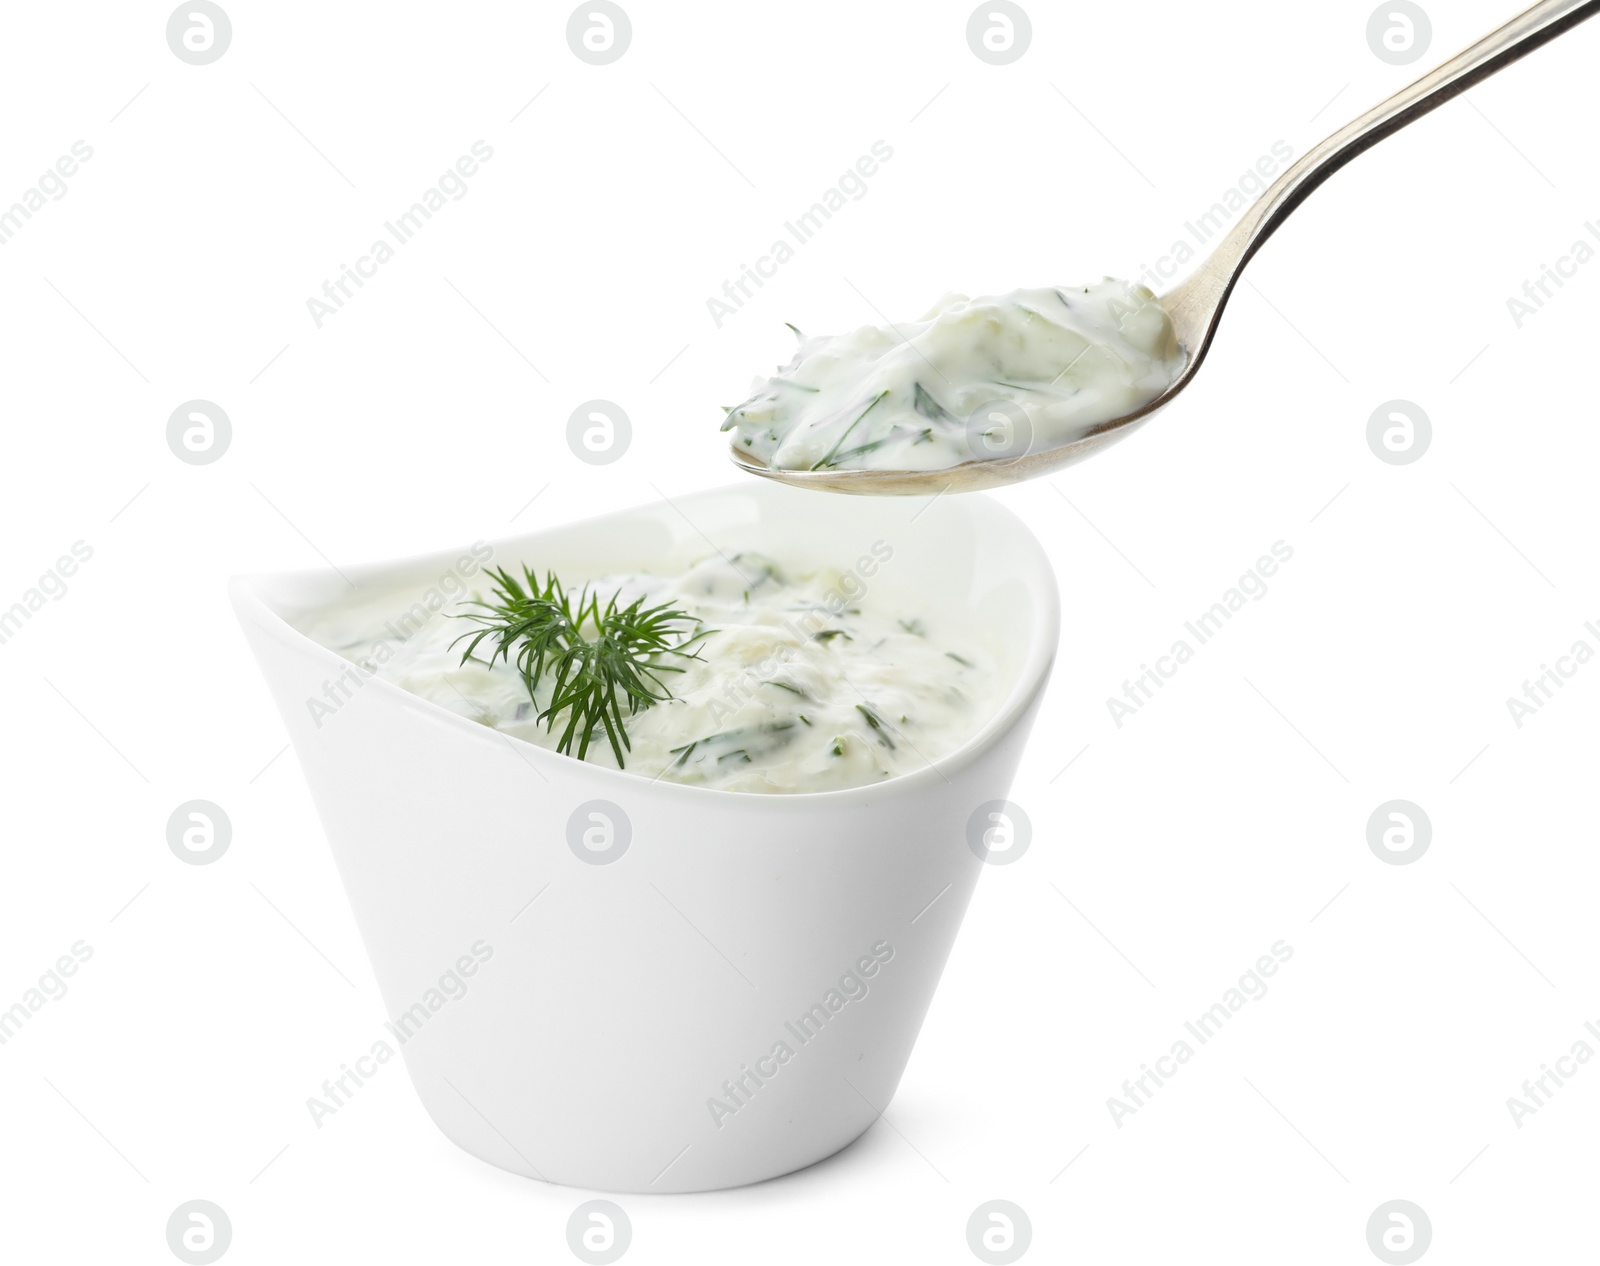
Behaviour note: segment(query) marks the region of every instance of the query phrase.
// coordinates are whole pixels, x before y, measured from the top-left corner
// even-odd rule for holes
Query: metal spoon
[[[921,471],[827,469],[797,470],[775,468],[734,444],[730,453],[735,464],[748,472],[805,488],[870,495],[928,495],[993,487],[1043,475],[1089,457],[1124,436],[1174,399],[1193,379],[1206,356],[1224,308],[1246,263],[1295,208],[1331,175],[1368,148],[1600,11],[1600,0],[1543,0],[1327,138],[1296,161],[1249,209],[1198,270],[1157,300],[1171,316],[1178,339],[1189,356],[1184,370],[1167,390],[1139,409],[1097,426],[1068,443],[1013,458],[967,462],[944,469]]]

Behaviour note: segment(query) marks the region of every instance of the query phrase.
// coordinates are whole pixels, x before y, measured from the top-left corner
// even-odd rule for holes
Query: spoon
[[[1600,0],[1543,0],[1323,140],[1290,166],[1251,207],[1195,272],[1156,300],[1169,315],[1188,362],[1167,390],[1136,410],[1097,425],[1067,443],[1013,458],[969,461],[947,468],[926,471],[775,468],[734,444],[730,453],[735,464],[747,472],[802,487],[844,493],[880,495],[929,495],[993,487],[1043,475],[1085,459],[1118,440],[1169,403],[1192,381],[1206,357],[1223,310],[1244,268],[1263,243],[1320,184],[1363,151],[1600,11]]]

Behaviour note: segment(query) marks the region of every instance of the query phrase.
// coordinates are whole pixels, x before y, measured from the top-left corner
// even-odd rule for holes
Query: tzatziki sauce
[[[1019,289],[997,296],[947,295],[917,322],[881,327],[865,326],[841,335],[801,338],[793,360],[772,377],[755,381],[749,399],[729,409],[722,429],[734,431],[738,448],[774,468],[793,470],[852,469],[918,471],[943,469],[974,460],[1010,459],[1067,443],[1152,401],[1177,380],[1187,362],[1168,314],[1144,286],[1109,278],[1089,286]]]
[[[674,576],[620,573],[582,579],[603,604],[612,594],[670,604],[699,621],[703,636],[693,643],[697,657],[662,660],[684,670],[664,678],[673,697],[625,715],[627,773],[740,792],[798,793],[869,785],[925,767],[963,745],[997,709],[1001,684],[994,659],[974,637],[925,610],[889,608],[855,570],[792,571],[757,553],[711,557]],[[551,726],[537,717],[551,700],[548,679],[533,699],[514,664],[462,659],[462,636],[482,627],[468,618],[490,586],[481,576],[442,607],[421,604],[418,591],[361,592],[298,621],[302,633],[350,661],[355,682],[380,677],[465,718],[547,749],[556,749],[564,719]],[[618,764],[607,741],[591,743],[584,759],[613,768]],[[319,728],[340,724],[337,711],[308,699]]]

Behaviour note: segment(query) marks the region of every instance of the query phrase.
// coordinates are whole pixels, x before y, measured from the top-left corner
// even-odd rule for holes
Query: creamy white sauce
[[[884,609],[857,572],[826,571],[794,576],[761,555],[746,553],[703,561],[680,575],[612,574],[588,581],[602,602],[619,590],[623,602],[671,603],[714,631],[695,644],[701,659],[663,659],[686,670],[664,678],[674,697],[627,718],[626,770],[632,774],[744,792],[809,792],[871,784],[924,767],[958,748],[995,712],[999,683],[994,659],[968,636],[925,611]],[[479,576],[475,593],[466,593],[433,612],[419,600],[423,589],[362,594],[300,620],[301,632],[352,662],[351,679],[325,691],[332,703],[308,703],[319,726],[338,725],[337,707],[356,685],[378,676],[457,714],[553,751],[566,717],[557,716],[555,733],[535,718],[550,700],[547,681],[533,701],[514,665],[461,660],[465,646],[451,643],[482,626],[467,618],[471,598],[488,596],[489,583]],[[610,746],[598,732],[585,759],[616,769]]]
[[[866,326],[847,334],[802,338],[795,358],[772,378],[755,380],[751,398],[729,410],[723,429],[735,431],[739,447],[777,469],[934,470],[970,461],[1013,458],[1068,442],[1151,401],[1175,381],[1186,363],[1168,315],[1147,288],[1108,278],[1092,286],[1023,289],[992,297],[945,296],[920,321],[885,328]]]

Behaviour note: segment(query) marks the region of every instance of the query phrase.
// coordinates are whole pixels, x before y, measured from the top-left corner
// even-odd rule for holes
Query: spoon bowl
[[[1224,309],[1243,270],[1262,244],[1317,187],[1360,153],[1600,11],[1600,0],[1542,0],[1325,139],[1292,164],[1244,214],[1213,252],[1190,275],[1156,300],[1168,314],[1187,360],[1180,374],[1163,392],[1130,413],[1096,424],[1068,442],[1011,457],[970,461],[934,470],[821,469],[803,470],[774,467],[734,443],[729,451],[734,464],[749,473],[805,488],[848,494],[927,496],[991,488],[1045,475],[1088,458],[1131,432],[1174,399],[1191,382],[1205,360]]]

